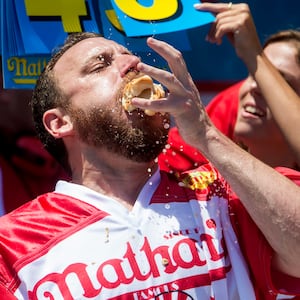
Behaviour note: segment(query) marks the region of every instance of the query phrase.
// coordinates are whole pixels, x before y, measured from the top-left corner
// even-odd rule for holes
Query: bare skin
[[[208,38],[211,42],[220,44],[225,35],[230,39],[238,55],[245,63],[249,71],[250,75],[241,88],[240,93],[240,107],[234,134],[248,146],[249,150],[253,155],[272,167],[279,165],[294,168],[296,163],[300,164],[300,140],[297,131],[299,121],[300,105],[300,66],[296,58],[297,53],[294,45],[286,43],[273,43],[262,49],[248,5],[244,4],[232,5],[230,10],[227,3],[214,4],[210,3],[202,3],[195,8],[216,14],[216,21],[212,26]],[[284,217],[278,206],[278,211],[272,208],[273,204],[267,200],[266,206],[270,205],[268,214],[276,225],[280,225],[281,229],[278,239],[272,237],[272,225],[269,232],[265,234],[272,246],[279,253],[275,264],[287,272],[289,268],[294,268],[296,277],[299,277],[299,266],[287,264],[289,253],[293,252],[297,243],[293,244],[293,237],[299,241],[299,236],[296,229],[289,238],[284,234],[288,228],[299,228],[299,224],[295,224],[295,217],[299,211],[299,202],[290,201],[291,198],[283,196],[285,189],[277,189],[277,196],[282,197],[279,204],[282,210],[291,214],[289,218]],[[244,110],[247,103],[255,107],[262,108],[264,113],[263,118],[253,116]],[[254,209],[250,202],[244,203],[252,217],[256,221],[256,214],[262,212]],[[257,220],[257,224],[262,228],[267,225],[262,216],[261,220]],[[239,192],[240,186],[231,183],[235,191]],[[259,180],[267,180],[266,176],[261,176]],[[261,201],[262,211],[264,211],[264,203]],[[246,199],[241,194],[240,199]],[[298,255],[296,250],[294,259]],[[286,239],[290,241],[285,245]],[[287,123],[287,115],[289,120]]]
[[[259,66],[253,75],[253,77],[257,83],[258,87],[253,89],[253,93],[258,90],[258,92],[264,95],[265,105],[267,105],[267,115],[271,121],[268,124],[276,128],[269,136],[274,137],[268,147],[266,145],[269,139],[259,139],[260,147],[251,145],[251,138],[247,140],[252,153],[259,158],[267,159],[273,159],[273,166],[281,165],[293,168],[296,162],[299,167],[300,159],[299,134],[297,134],[297,123],[299,119],[300,96],[300,66],[296,61],[296,57],[295,50],[292,45],[288,45],[283,43],[270,44],[263,52],[268,59],[258,59]],[[280,164],[276,161],[276,157],[285,157],[288,159]],[[270,158],[269,148],[277,149]],[[285,76],[285,81],[276,71],[278,70]],[[258,128],[262,129],[264,124]]]
[[[146,101],[136,98],[133,104],[141,107],[158,111],[167,111],[172,114],[183,138],[188,143],[198,149],[214,164],[229,183],[239,197],[253,219],[262,231],[276,253],[273,261],[274,267],[292,276],[299,277],[300,273],[299,257],[300,253],[299,247],[300,239],[299,235],[300,221],[300,199],[299,187],[273,169],[242,149],[218,131],[211,123],[200,100],[200,96],[187,71],[183,72],[184,63],[179,52],[168,45],[149,38],[148,44],[169,62],[173,74],[147,66],[141,63],[137,66],[139,70],[152,76],[167,86],[170,93],[165,101]]]
[[[72,176],[73,182],[84,185],[98,192],[106,194],[125,205],[130,211],[142,187],[152,173],[157,169],[157,165],[152,162],[148,163],[138,163],[113,154],[105,149],[97,149],[80,141],[71,121],[68,115],[61,111],[55,109],[47,112],[44,117],[44,121],[52,135],[58,138],[64,138],[66,144],[69,149],[72,149],[70,158],[73,172]],[[116,104],[111,100],[117,97],[119,90],[124,84],[124,77],[129,69],[135,68],[140,61],[138,57],[131,55],[129,51],[123,47],[113,42],[108,42],[104,39],[98,38],[94,38],[80,42],[65,53],[55,66],[55,73],[66,94],[75,106],[84,107],[95,105],[99,102],[113,106]],[[109,69],[99,65],[98,57],[100,49],[106,47],[105,53],[109,53],[113,58]],[[125,119],[138,118],[137,114],[126,114],[124,111],[121,117]],[[87,58],[80,66],[78,63],[78,56],[85,52]],[[97,68],[102,69],[96,73]],[[69,80],[69,78],[74,78],[74,80]]]
[[[216,14],[216,21],[213,25],[208,36],[209,41],[220,44],[225,35],[230,39],[238,55],[244,62],[250,74],[240,89],[240,106],[234,133],[237,141],[242,142],[254,156],[273,167],[282,166],[293,168],[300,163],[300,138],[297,132],[300,110],[300,65],[297,59],[297,48],[293,43],[286,41],[271,43],[263,50],[259,41],[254,23],[249,8],[246,4],[240,4],[232,5],[229,11],[227,4],[203,3],[196,8]]]
[[[300,219],[300,198],[299,187],[274,170],[243,150],[223,135],[214,127],[206,113],[205,108],[201,101],[199,93],[190,75],[180,52],[166,43],[152,38],[147,39],[148,45],[168,62],[171,72],[152,67],[143,63],[124,48],[113,42],[100,38],[90,38],[80,42],[68,50],[58,61],[54,69],[55,76],[64,94],[68,96],[73,105],[85,109],[97,105],[106,105],[110,108],[115,108],[118,91],[124,86],[124,82],[127,72],[133,69],[147,74],[159,81],[170,91],[167,97],[160,100],[151,101],[140,98],[133,98],[133,104],[138,107],[172,114],[181,133],[185,140],[205,154],[220,171],[236,192],[254,220],[261,229],[275,252],[274,267],[293,276],[300,277],[300,268],[299,261],[300,249],[299,245]],[[61,109],[51,109],[44,114],[44,123],[48,131],[56,138],[62,138],[70,156],[70,162],[74,175],[74,181],[110,196],[129,209],[133,206],[133,200],[138,194],[152,172],[156,169],[156,164],[152,161],[145,163],[139,163],[124,157],[112,153],[105,147],[96,147],[82,141],[79,137],[70,115]],[[104,48],[110,59],[109,64],[101,65],[98,50]],[[138,113],[129,115],[124,112],[118,117],[131,122],[142,117]],[[152,129],[163,126],[162,115],[157,114],[153,122]],[[87,59],[82,61],[82,52]]]

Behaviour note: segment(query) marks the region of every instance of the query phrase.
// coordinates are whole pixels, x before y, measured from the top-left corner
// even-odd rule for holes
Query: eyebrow
[[[102,51],[101,52],[97,52],[97,53],[91,56],[86,58],[83,62],[83,65],[84,67],[89,65],[93,62],[97,60],[98,57],[104,53],[106,52]]]
[[[99,48],[95,49],[95,54],[92,55],[92,56],[85,58],[85,59],[82,64],[82,69],[83,71],[87,70],[90,65],[97,60],[98,57],[110,51],[110,49],[112,53],[114,51],[110,48],[105,48],[97,47]],[[130,55],[134,55],[132,52],[125,47],[121,45],[116,49],[121,53],[125,53]]]
[[[104,51],[97,51],[96,53],[91,56],[85,57],[80,68],[80,72],[83,73],[84,73],[88,72],[90,67],[91,67],[94,62],[96,62],[98,57],[104,53],[106,52]]]

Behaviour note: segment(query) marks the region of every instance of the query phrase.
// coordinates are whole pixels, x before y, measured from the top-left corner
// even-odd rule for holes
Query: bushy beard
[[[121,117],[122,112],[120,108],[107,108],[92,107],[86,112],[81,109],[72,109],[72,115],[75,127],[78,132],[80,139],[91,146],[104,148],[113,153],[138,162],[149,162],[156,158],[162,151],[167,141],[169,124],[169,117],[167,114],[160,126],[155,125],[152,117],[146,116],[143,112],[138,112],[143,117],[137,118],[131,122]]]

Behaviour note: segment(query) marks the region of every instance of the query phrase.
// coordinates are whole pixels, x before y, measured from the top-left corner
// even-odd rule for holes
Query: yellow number
[[[115,4],[127,15],[135,19],[147,21],[161,20],[173,16],[176,12],[178,8],[178,0],[153,0],[152,6],[146,7],[138,3],[137,0],[114,0]]]
[[[63,27],[65,32],[82,32],[79,16],[87,16],[87,11],[86,6],[84,0],[25,0],[26,12],[28,16],[45,16],[50,17],[57,16],[61,16]]]
[[[118,17],[116,13],[113,9],[109,10],[106,10],[105,13],[108,19],[114,27],[121,31],[124,31],[122,26],[120,22],[119,21]]]

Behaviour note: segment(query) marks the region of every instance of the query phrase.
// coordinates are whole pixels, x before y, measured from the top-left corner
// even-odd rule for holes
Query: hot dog
[[[149,99],[153,100],[162,98],[165,96],[165,92],[161,84],[154,83],[151,77],[145,74],[141,74],[133,79],[125,86],[122,98],[122,106],[126,111],[131,112],[137,109],[131,102],[132,98],[137,97]],[[153,111],[145,109],[145,115],[152,116],[156,113]]]

